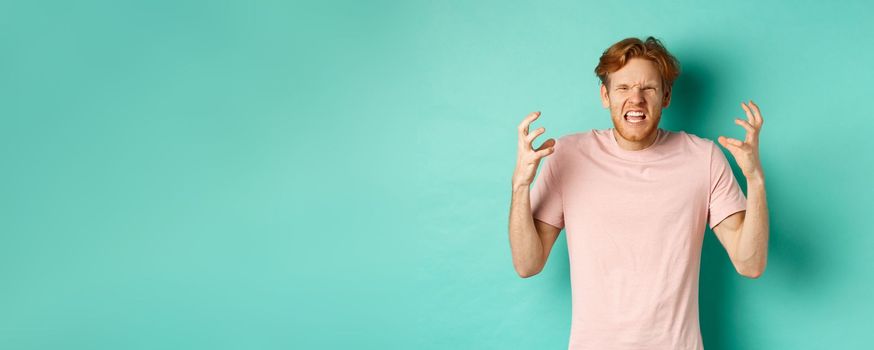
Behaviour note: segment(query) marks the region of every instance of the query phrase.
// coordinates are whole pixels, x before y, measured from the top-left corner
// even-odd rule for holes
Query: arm
[[[767,261],[769,234],[769,228],[768,209],[766,200],[764,178],[751,179],[747,177],[748,187],[747,210],[732,214],[712,229],[726,250],[733,265],[740,275],[750,278],[759,278],[766,267]]]
[[[536,149],[532,148],[531,144],[536,137],[545,132],[545,128],[540,128],[529,134],[528,130],[529,124],[539,117],[540,112],[534,112],[526,117],[518,127],[518,147],[517,162],[512,181],[512,196],[509,220],[509,237],[513,262],[516,271],[521,277],[525,278],[535,275],[541,271],[544,266],[549,253],[560,230],[533,218],[530,200],[530,186],[533,180],[541,160],[554,152],[555,140],[549,139]]]
[[[514,186],[509,221],[509,236],[514,267],[520,277],[528,278],[542,271],[551,250],[561,229],[532,218],[530,199],[530,190],[528,186]]]
[[[719,143],[731,153],[741,168],[747,180],[747,206],[746,211],[739,212],[730,216],[712,229],[728,253],[733,264],[739,273],[750,278],[758,278],[763,272],[766,266],[769,235],[769,222],[763,171],[759,157],[758,139],[763,122],[760,111],[757,105],[751,101],[749,105],[741,104],[747,115],[749,120],[736,119],[735,123],[743,127],[747,132],[745,141],[719,136]]]

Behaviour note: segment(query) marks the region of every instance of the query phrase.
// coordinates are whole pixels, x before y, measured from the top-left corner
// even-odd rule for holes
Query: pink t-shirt
[[[740,188],[722,151],[711,141],[691,134],[658,129],[657,140],[646,149],[635,151],[623,150],[618,144],[611,128],[567,135],[557,140],[554,153],[546,158],[531,191],[532,212],[535,219],[566,230],[569,255],[573,305],[569,349],[672,349],[703,349],[698,316],[698,295],[700,256],[706,225],[714,227],[729,215],[746,209],[746,198]]]

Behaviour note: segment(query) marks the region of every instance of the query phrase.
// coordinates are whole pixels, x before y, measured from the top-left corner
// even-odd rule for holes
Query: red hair
[[[604,51],[595,70],[595,74],[600,78],[602,84],[607,85],[609,74],[617,71],[627,64],[628,61],[633,58],[643,58],[651,61],[655,63],[659,71],[662,81],[662,86],[664,91],[669,91],[671,88],[675,79],[679,76],[680,70],[679,63],[675,57],[668,52],[658,39],[651,36],[644,41],[637,38],[626,38],[614,44]]]

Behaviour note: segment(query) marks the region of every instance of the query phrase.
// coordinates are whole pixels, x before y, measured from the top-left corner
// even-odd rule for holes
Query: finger
[[[748,122],[742,119],[736,118],[735,120],[735,124],[739,125],[744,128],[747,132],[746,137],[746,142],[750,142],[754,141],[757,134],[757,129],[754,127]]]
[[[526,116],[526,118],[519,124],[518,129],[521,136],[525,136],[528,135],[528,130],[530,123],[531,123],[539,117],[540,113],[539,111],[536,111]]]
[[[751,100],[750,99],[750,104],[754,113],[754,116],[756,116],[758,124],[756,125],[760,127],[763,123],[763,118],[762,118],[760,110],[757,104],[756,104]]]
[[[534,160],[537,160],[547,156],[553,153],[554,151],[554,147],[547,147],[549,148],[542,149],[534,153]]]
[[[741,102],[741,105],[745,112],[745,113],[747,116],[750,123],[755,123],[755,118],[752,113],[749,107],[743,102]]]
[[[548,139],[540,146],[535,150],[538,151],[548,148],[553,148],[556,142],[554,139],[550,138],[551,139]]]
[[[718,140],[724,147],[728,148],[737,147],[735,148],[739,148],[744,144],[741,141],[733,138],[723,137],[725,136],[719,136]]]
[[[545,128],[541,127],[542,128],[539,128],[527,135],[525,139],[526,143],[530,146],[531,142],[536,138],[545,132]]]
[[[740,153],[741,149],[738,147],[728,143],[727,142],[724,137],[720,137],[719,143],[721,144],[723,148],[727,149],[732,155],[732,156],[737,157],[736,155]]]

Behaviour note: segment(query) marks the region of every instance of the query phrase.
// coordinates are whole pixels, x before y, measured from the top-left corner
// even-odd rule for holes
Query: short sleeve
[[[560,190],[560,172],[558,168],[559,142],[555,144],[555,152],[542,160],[541,169],[533,184],[530,194],[530,200],[533,218],[559,228],[564,228],[564,220],[563,205]]]
[[[717,225],[730,215],[740,211],[746,210],[746,198],[733,174],[729,163],[723,152],[711,141],[710,174],[710,188],[709,211],[709,225],[711,229]]]

